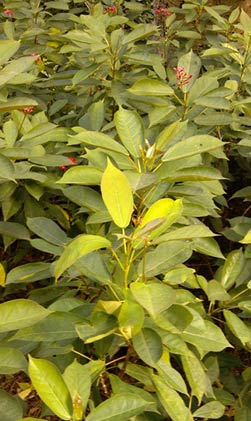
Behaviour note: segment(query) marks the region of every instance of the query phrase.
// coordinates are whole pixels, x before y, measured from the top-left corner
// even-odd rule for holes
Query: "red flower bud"
[[[73,164],[71,165],[76,165],[77,163],[75,158],[71,156],[72,157],[68,157],[69,161]]]
[[[12,10],[10,9],[6,9],[5,11],[4,9],[4,14],[11,17],[14,15]]]
[[[34,106],[29,106],[31,107],[27,107],[21,108],[21,112],[22,111],[26,114],[31,114],[34,110]]]

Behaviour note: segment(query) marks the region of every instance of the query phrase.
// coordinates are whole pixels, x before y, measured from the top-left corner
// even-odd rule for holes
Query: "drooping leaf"
[[[99,236],[84,234],[78,236],[74,239],[66,246],[64,251],[56,263],[54,274],[57,280],[62,274],[62,273],[75,263],[81,257],[93,251],[97,250],[101,248],[111,248],[111,243],[106,238]]]
[[[180,395],[176,391],[166,384],[164,377],[157,375],[152,375],[152,380],[154,385],[156,389],[157,395],[167,414],[173,421],[193,421],[192,415],[188,407],[186,407],[184,402]]]
[[[102,177],[101,183],[101,187],[102,197],[107,208],[114,222],[117,226],[121,228],[125,228],[129,225],[131,218],[133,210],[133,199],[132,190],[129,182],[125,175],[112,164],[109,159],[105,172]]]
[[[59,370],[55,365],[48,361],[44,359],[39,359],[29,356],[29,375],[34,386],[38,394],[45,404],[59,417],[64,420],[71,420],[72,408],[71,398],[69,392],[62,376]]]
[[[51,312],[35,302],[27,299],[14,299],[0,304],[0,315],[1,313],[0,322],[0,332],[8,332],[8,331],[20,329],[24,327],[31,326],[37,322],[47,317]]]

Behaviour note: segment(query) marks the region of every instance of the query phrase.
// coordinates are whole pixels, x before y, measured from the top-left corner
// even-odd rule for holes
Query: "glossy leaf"
[[[55,278],[58,279],[63,273],[65,271],[71,266],[77,262],[77,260],[85,255],[101,248],[110,248],[111,244],[108,240],[103,237],[93,235],[83,234],[78,236],[74,239],[66,246],[64,251],[56,263],[55,270]]]
[[[36,390],[38,394],[43,401],[57,416],[64,420],[70,420],[72,412],[72,407],[70,395],[62,376],[60,372],[56,366],[47,360],[34,358],[29,355],[29,375],[31,379],[32,383]]]
[[[223,287],[227,290],[232,287],[237,280],[242,271],[243,271],[245,262],[243,254],[242,249],[238,249],[240,250],[234,250],[228,254],[228,255],[224,264],[217,273],[216,277],[220,282]]]
[[[8,332],[8,331],[20,329],[24,327],[31,326],[37,322],[47,317],[51,312],[46,309],[35,302],[27,299],[14,299],[0,304],[0,312],[1,316],[0,321],[0,332]]]
[[[107,208],[114,222],[117,226],[121,228],[125,228],[129,225],[131,218],[133,210],[133,199],[132,190],[129,182],[125,175],[112,164],[109,159],[105,172],[102,177],[101,183],[101,187],[102,197]]]

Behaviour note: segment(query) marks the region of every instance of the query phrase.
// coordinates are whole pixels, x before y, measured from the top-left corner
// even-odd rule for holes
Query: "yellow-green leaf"
[[[128,180],[124,174],[118,169],[108,160],[108,164],[106,169],[102,177],[101,184],[101,191],[103,200],[114,222],[118,227],[122,228],[126,228],[130,223],[131,217],[133,210],[133,198],[132,189]]]

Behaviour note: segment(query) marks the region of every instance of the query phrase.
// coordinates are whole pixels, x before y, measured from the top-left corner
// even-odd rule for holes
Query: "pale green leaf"
[[[228,326],[231,331],[240,341],[243,345],[243,346],[250,345],[251,343],[251,334],[250,327],[243,322],[236,314],[229,310],[224,310],[223,313]]]
[[[201,418],[206,419],[204,418],[212,419],[216,419],[220,418],[224,415],[225,411],[225,405],[218,401],[213,401],[207,403],[195,411],[193,414],[194,417]]]
[[[0,65],[2,65],[6,63],[9,59],[11,57],[12,57],[19,48],[20,46],[20,41],[11,40],[1,39],[0,44]]]
[[[76,166],[69,168],[57,182],[59,184],[69,184],[90,185],[98,185],[100,184],[103,172],[99,169],[88,166]]]
[[[132,417],[143,412],[148,404],[142,397],[138,396],[134,393],[120,393],[115,395],[103,402],[91,411],[91,413],[86,417],[86,421],[127,421]]]
[[[36,262],[34,263],[29,263],[24,265],[18,266],[14,268],[8,272],[6,280],[6,284],[18,283],[22,283],[33,282],[51,277],[50,267],[50,263],[42,262]]]
[[[141,79],[135,82],[132,87],[127,90],[131,93],[135,95],[146,96],[169,96],[174,94],[174,92],[172,88],[166,83],[162,81],[160,81],[156,79],[150,79],[144,78],[146,79]]]
[[[106,238],[99,236],[93,235],[83,234],[78,236],[74,239],[66,246],[64,251],[56,263],[55,268],[55,278],[58,279],[62,274],[66,270],[75,263],[76,263],[79,258],[85,255],[101,248],[111,248],[111,243]]]
[[[143,326],[144,320],[144,311],[141,305],[132,301],[127,300],[120,306],[120,311],[118,317],[119,327],[121,332],[128,340],[134,336],[139,333]]]
[[[64,420],[71,420],[72,408],[71,398],[69,392],[61,374],[57,367],[49,361],[42,359],[37,359],[29,356],[29,375],[31,379],[32,383],[43,402],[59,417]]]
[[[152,375],[152,380],[154,385],[156,389],[157,395],[168,416],[174,421],[193,421],[192,415],[188,407],[186,407],[184,402],[180,395],[172,388],[168,386],[164,379],[164,377],[156,375]]]
[[[209,390],[210,386],[209,378],[207,377],[203,367],[199,360],[192,351],[188,350],[186,354],[181,355],[181,359],[182,363],[185,373],[187,379],[192,390],[192,394],[197,397],[199,403],[200,403],[204,394]]]
[[[14,299],[0,304],[0,332],[6,332],[23,328],[23,327],[32,326],[32,325],[48,316],[51,312],[46,309],[35,302],[27,299]]]

